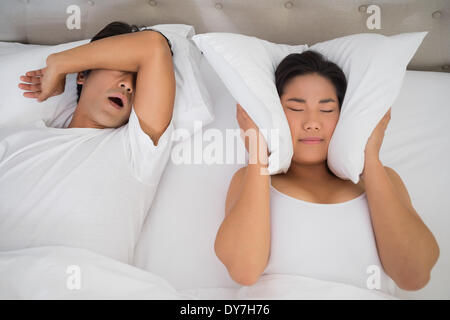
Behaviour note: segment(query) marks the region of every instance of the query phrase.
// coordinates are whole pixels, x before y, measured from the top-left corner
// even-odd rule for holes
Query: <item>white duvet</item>
[[[146,271],[99,254],[83,249],[60,246],[47,246],[0,252],[0,299],[166,299],[170,300],[175,299],[191,300],[204,299],[353,299],[398,299],[379,291],[366,289],[344,284],[291,275],[270,275],[264,276],[253,286],[234,288],[205,288],[176,290],[171,284],[161,277]]]

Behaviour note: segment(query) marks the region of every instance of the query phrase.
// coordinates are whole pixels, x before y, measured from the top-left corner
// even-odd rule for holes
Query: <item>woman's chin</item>
[[[307,157],[305,157],[305,155],[300,156],[302,157],[295,157],[295,154],[291,162],[292,162],[299,165],[315,165],[322,164],[327,162],[327,160],[326,156],[317,155],[317,156],[312,155]]]

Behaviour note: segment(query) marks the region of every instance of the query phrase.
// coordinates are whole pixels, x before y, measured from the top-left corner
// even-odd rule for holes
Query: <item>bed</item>
[[[47,246],[0,252],[0,299],[52,299],[56,298],[79,299],[105,298],[146,299],[450,299],[450,224],[448,191],[450,178],[450,132],[447,127],[450,117],[450,1],[373,1],[381,9],[382,29],[367,29],[368,4],[362,1],[343,1],[330,7],[327,1],[259,1],[185,1],[181,3],[175,0],[147,1],[90,1],[58,1],[58,6],[50,1],[3,1],[0,5],[0,41],[40,44],[55,44],[88,38],[109,21],[118,20],[144,25],[160,23],[181,23],[195,26],[196,34],[221,31],[248,34],[279,43],[298,43],[298,37],[305,43],[314,43],[348,34],[363,32],[377,32],[388,35],[404,32],[429,30],[429,34],[408,67],[400,94],[392,107],[392,117],[380,154],[383,164],[395,169],[405,182],[415,208],[440,245],[440,256],[427,286],[415,293],[397,288],[393,296],[344,284],[290,275],[274,275],[266,277],[251,287],[242,287],[233,281],[214,253],[213,246],[216,233],[223,218],[226,193],[232,175],[243,164],[175,164],[169,161],[159,184],[157,193],[143,225],[135,250],[133,263],[129,265],[84,249],[59,246]],[[215,119],[203,129],[216,128],[221,132],[238,127],[235,117],[236,102],[206,59],[201,58],[200,69],[210,95]],[[71,4],[78,5],[82,16],[80,29],[59,30],[56,26],[65,22],[70,13],[64,12]],[[181,144],[191,144],[203,138],[201,130]],[[75,290],[79,284],[76,276],[81,270],[83,275],[83,290]],[[317,29],[312,23],[318,20],[325,21]],[[5,44],[0,49],[5,51],[9,48]]]

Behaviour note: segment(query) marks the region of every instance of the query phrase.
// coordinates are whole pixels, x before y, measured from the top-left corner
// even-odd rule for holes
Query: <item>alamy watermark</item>
[[[81,288],[81,270],[80,266],[76,265],[70,265],[66,268],[66,272],[68,275],[66,282],[66,285],[67,289],[72,290],[80,290]]]
[[[171,160],[175,165],[184,164],[246,164],[246,159],[245,155],[246,149],[242,148],[242,144],[247,145],[249,157],[247,163],[252,164],[260,163],[264,165],[268,165],[268,145],[270,145],[272,150],[278,149],[280,144],[280,129],[249,129],[244,132],[241,128],[220,130],[216,128],[209,128],[204,130],[201,121],[195,121],[194,126],[194,133],[191,138],[191,134],[187,129],[181,128],[174,129],[171,138],[173,142],[180,142],[173,145],[171,152]],[[278,157],[272,157],[271,160],[276,165],[279,161]]]
[[[77,5],[69,5],[66,9],[66,13],[70,15],[66,18],[66,25],[67,29],[71,30],[76,29],[81,29],[81,10],[79,6]]]
[[[366,274],[367,273],[371,275],[367,278],[366,283],[368,289],[378,289],[378,291],[381,287],[381,270],[379,266],[377,265],[369,265],[366,270]]]

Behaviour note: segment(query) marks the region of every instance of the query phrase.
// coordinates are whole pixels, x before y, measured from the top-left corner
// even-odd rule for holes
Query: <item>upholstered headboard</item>
[[[0,41],[6,41],[36,44],[55,44],[89,38],[95,34],[108,23],[117,20],[139,25],[150,25],[168,23],[179,23],[193,25],[197,34],[209,32],[231,32],[255,36],[273,42],[291,44],[312,44],[342,36],[357,33],[377,33],[388,35],[406,32],[430,31],[408,66],[409,70],[418,70],[450,72],[450,0],[313,0],[112,0],[1,0],[0,5]]]

